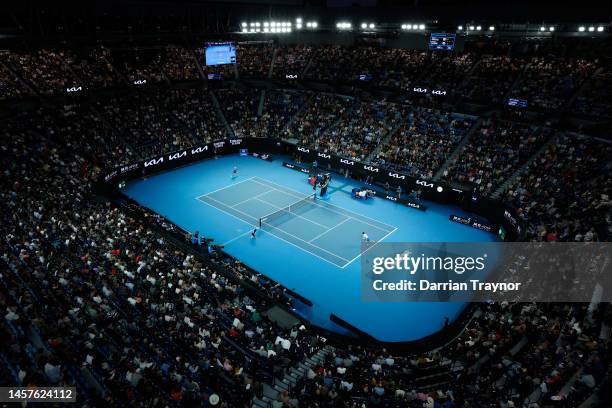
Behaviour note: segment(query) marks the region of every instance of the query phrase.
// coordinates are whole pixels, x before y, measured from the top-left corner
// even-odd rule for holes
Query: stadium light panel
[[[362,29],[366,29],[367,28],[367,24],[366,23],[362,23],[361,26]]]
[[[302,18],[298,17],[297,19],[296,17],[296,23],[301,24],[302,22]]]
[[[419,27],[420,30],[424,30],[425,29],[425,25],[424,24],[420,24]]]
[[[248,31],[249,30],[245,27],[243,27],[242,30],[243,33],[247,33]]]
[[[474,30],[475,28],[472,24],[470,27],[469,25],[469,30]]]
[[[540,29],[541,32],[545,31],[547,29],[543,26],[541,26]]]
[[[371,23],[370,23],[368,27],[368,28],[373,29],[375,28],[375,24]]]
[[[242,22],[241,25],[243,27],[247,27],[247,23],[246,22]]]
[[[602,32],[604,31],[604,27],[602,26],[598,26],[597,29],[598,32]]]
[[[495,29],[495,27],[493,26],[489,26],[489,30],[492,31],[496,30]]]
[[[312,28],[316,28],[318,27],[318,23],[316,22],[312,22]]]
[[[586,28],[584,26],[580,26],[578,29],[579,32],[584,32]]]
[[[549,27],[549,31],[551,32],[555,31],[555,27],[554,26],[550,26],[552,27]]]
[[[482,30],[482,26],[478,25],[476,28],[477,31],[481,31]]]
[[[460,25],[456,28],[459,30],[463,30],[463,26],[461,25]]]
[[[590,32],[591,32],[595,31],[595,27],[591,26],[588,28],[589,33]]]

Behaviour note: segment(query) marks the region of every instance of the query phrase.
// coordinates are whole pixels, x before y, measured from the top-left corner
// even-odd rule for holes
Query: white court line
[[[296,216],[295,217],[301,218],[315,225],[319,226],[323,228],[328,229],[332,228],[332,227],[321,224],[299,215],[290,211],[286,213]],[[282,209],[286,207],[279,207],[276,205],[261,199],[254,197],[255,200],[268,204],[273,207],[277,209]]]
[[[318,204],[315,200],[314,204],[322,208],[326,208],[330,211],[346,217],[349,217],[368,225],[382,231],[388,232],[390,228],[382,228],[379,226],[374,225],[357,217],[352,217],[351,215],[345,214],[336,210],[330,209],[329,207]],[[396,227],[386,224],[374,219],[340,207],[344,212],[345,211],[370,220],[389,227],[393,229],[397,229]],[[275,183],[268,182],[277,186],[286,188],[299,194],[302,194],[294,190]],[[275,190],[291,195],[291,193],[271,187]],[[270,186],[260,182],[257,180],[252,180],[257,183],[265,186],[270,187]],[[327,203],[328,206],[337,207],[335,205]],[[255,179],[259,178],[256,175],[254,178]],[[304,196],[300,197],[304,199]]]
[[[237,183],[232,185],[223,187],[209,192],[205,194],[195,197],[195,199],[200,199],[198,198],[203,197],[214,193],[222,190],[227,189],[232,187],[243,183],[253,179],[257,177],[255,176],[251,176],[253,177],[248,178]]]
[[[323,251],[335,257],[343,260],[348,262],[348,259],[344,258],[316,245],[310,243],[284,230],[274,226],[267,224],[266,225],[270,227],[281,231],[286,234],[295,238],[305,243]],[[248,217],[252,218],[258,221],[258,219],[242,211],[233,208],[231,209],[244,215]],[[209,196],[208,199],[215,201],[225,206],[228,205],[224,203]],[[281,238],[276,235],[272,233],[270,233],[278,238]],[[239,219],[241,218],[235,217]],[[300,248],[302,247],[297,247]],[[308,252],[310,251],[305,251]],[[320,258],[323,259],[325,258]]]
[[[244,233],[240,234],[237,236],[222,244],[221,245],[221,246],[225,246],[243,237],[248,234],[250,234],[253,232],[250,230]],[[216,208],[218,207],[213,207]]]
[[[272,232],[266,231],[267,232],[274,237],[291,245],[322,260],[327,262],[337,267],[342,268],[343,267],[310,251],[302,247],[288,241],[280,237]],[[195,199],[201,202],[210,206],[215,209],[220,211],[238,220],[248,224],[248,222],[222,209],[204,201],[200,200],[196,197]],[[257,226],[253,224],[249,225]]]
[[[258,197],[262,196],[274,191],[276,189],[272,189],[262,193],[258,194],[240,202],[236,204],[230,206],[228,205],[230,208],[233,208],[239,205],[249,201],[253,199],[259,200],[260,201],[265,202],[264,200],[260,200]],[[282,207],[277,207],[280,208]]]
[[[354,218],[348,217],[344,219],[344,220],[337,224],[320,234],[308,241],[309,243],[317,239],[326,234],[337,227],[350,220]]]
[[[362,252],[361,252],[355,257],[348,262],[348,263],[341,267],[343,269],[345,268],[353,262],[360,257],[366,252],[377,245],[381,242],[387,237],[397,230],[397,228],[394,228],[394,229],[385,235],[379,240],[374,243],[375,244],[367,248]]]

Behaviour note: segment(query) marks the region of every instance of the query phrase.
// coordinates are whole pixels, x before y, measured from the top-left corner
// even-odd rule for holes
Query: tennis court
[[[307,195],[258,177],[253,177],[195,198],[213,207],[225,214],[241,220],[302,250],[339,267],[344,268],[358,258],[361,252],[361,234],[366,231],[371,241],[371,246],[383,240],[397,229],[395,227],[328,203],[323,200],[315,198],[314,194]]]

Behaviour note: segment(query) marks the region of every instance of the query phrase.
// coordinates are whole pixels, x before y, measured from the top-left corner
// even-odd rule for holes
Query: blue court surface
[[[328,319],[332,313],[379,340],[392,342],[417,340],[439,331],[443,327],[445,316],[454,321],[466,306],[462,303],[388,302],[365,302],[360,299],[361,272],[360,267],[361,233],[366,232],[372,241],[393,242],[489,242],[497,240],[494,235],[448,221],[449,214],[466,215],[460,208],[427,202],[428,210],[423,212],[382,199],[354,200],[350,194],[352,188],[360,186],[358,182],[335,175],[325,199],[315,198],[305,174],[283,167],[280,160],[269,162],[252,157],[234,155],[204,161],[129,183],[124,191],[128,196],[169,219],[187,231],[198,231],[205,236],[215,238],[215,243],[225,245],[225,251],[239,259],[244,263],[313,302],[313,307],[300,307],[297,311],[314,324],[342,333],[346,332]],[[231,177],[233,166],[238,166],[239,176]],[[251,239],[250,234],[254,227],[258,228],[256,239]]]

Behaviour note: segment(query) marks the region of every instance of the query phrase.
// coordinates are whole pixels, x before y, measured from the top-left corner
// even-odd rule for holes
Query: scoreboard
[[[218,43],[207,43],[205,50],[205,60],[207,66],[221,65],[226,64],[236,64],[236,47],[234,43],[230,42],[220,42]]]
[[[456,37],[456,34],[442,33],[432,33],[429,40],[429,50],[439,50],[450,51],[454,50]]]
[[[523,108],[527,108],[528,106],[528,101],[523,99],[513,98],[508,98],[507,101],[507,105],[509,106]]]

